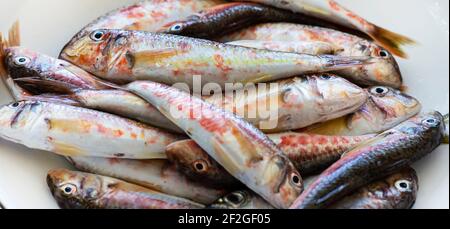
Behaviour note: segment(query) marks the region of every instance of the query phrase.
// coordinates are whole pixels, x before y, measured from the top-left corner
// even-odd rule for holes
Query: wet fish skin
[[[243,117],[252,124],[261,130],[266,133],[275,133],[298,129],[310,126],[314,124],[324,122],[350,114],[358,110],[367,100],[368,95],[366,91],[342,78],[335,75],[325,74],[313,74],[274,82],[277,86],[269,85],[257,85],[254,87],[244,87],[240,90],[236,90],[231,96],[227,94],[223,97],[212,96],[210,97],[203,97],[205,101],[212,104]],[[266,114],[270,114],[268,118]]]
[[[314,55],[327,55],[327,54],[331,55],[342,51],[342,49],[332,44],[324,42],[298,42],[276,41],[269,41],[247,40],[241,40],[239,41],[228,42],[227,44],[247,47],[251,48],[264,49],[276,51],[289,52],[300,53]]]
[[[240,118],[177,89],[164,85],[148,81],[149,82],[135,82],[127,85],[126,89],[141,96],[156,107],[182,129],[231,174],[254,191],[262,196],[273,205],[278,208],[287,208],[301,192],[303,188],[302,178],[294,166],[275,144],[260,131]],[[177,110],[179,114],[171,113]]]
[[[157,32],[165,25],[171,22],[181,20],[191,15],[214,6],[225,3],[224,1],[218,0],[185,0],[181,1],[177,0],[159,0],[155,1],[141,1],[137,3],[125,6],[107,13],[104,15],[98,18],[86,26],[71,39],[76,41],[81,35],[87,31],[92,31],[98,29],[113,29],[138,30],[152,32]]]
[[[235,191],[219,199],[214,203],[206,208],[213,209],[249,209],[253,210],[264,209],[273,209],[273,207],[262,198],[250,191],[244,190],[239,191]]]
[[[303,176],[316,174],[323,171],[335,162],[339,160],[341,156],[345,153],[375,136],[376,135],[350,136],[328,136],[290,132],[285,133],[268,135],[270,139],[275,142],[293,163]]]
[[[377,86],[366,89],[369,95],[369,100],[357,112],[338,119],[315,125],[306,128],[300,131],[308,133],[322,135],[351,136],[357,136],[369,134],[378,134],[394,127],[418,114],[422,108],[420,101],[398,90],[392,88],[380,86]]]
[[[69,162],[76,168],[82,171],[95,174],[112,177],[119,179],[170,195],[185,198],[201,204],[210,204],[225,194],[231,190],[210,188],[200,182],[193,182],[181,173],[177,171],[176,167],[166,160],[139,160],[117,159],[110,159],[90,157],[68,157]]]
[[[71,89],[107,89],[108,87],[104,85],[93,75],[65,61],[48,56],[23,47],[10,47],[5,50],[5,62],[6,70],[19,86],[35,94],[50,93],[66,93]],[[36,80],[42,80],[64,84],[59,87],[55,87],[49,86],[44,88],[44,93],[41,88],[32,83]]]
[[[117,90],[78,90],[68,96],[81,104],[84,107],[114,114],[124,117],[133,119],[150,125],[156,127],[165,129],[175,133],[183,133],[180,129],[171,122],[154,107],[139,97],[129,92]]]
[[[184,37],[173,35],[135,31],[113,30],[97,30],[91,33],[86,33],[78,39],[68,44],[61,54],[61,58],[66,60],[106,80],[121,84],[142,80],[147,80],[170,85],[177,83],[185,83],[192,87],[193,76],[202,75],[202,84],[215,83],[224,88],[225,83],[251,83],[266,82],[291,77],[301,74],[315,72],[325,72],[339,70],[371,63],[371,58],[361,57],[314,56],[310,55],[269,51],[229,45],[205,40]]]
[[[45,101],[50,101],[71,104],[110,113],[124,117],[134,119],[156,127],[160,127],[178,133],[183,133],[179,129],[168,120],[155,108],[140,98],[130,93],[116,90],[110,90],[110,86],[93,75],[70,63],[29,49],[17,46],[9,47],[9,42],[2,40],[2,49],[5,64],[3,77],[12,77],[4,79],[8,88],[12,93],[16,101],[25,100],[36,100],[39,98]],[[10,37],[14,37],[14,34],[19,34],[19,30],[18,25],[12,27],[10,33]],[[32,94],[39,95],[48,93],[53,94],[69,94],[69,96],[55,96],[49,95],[32,97]],[[23,63],[16,63],[22,59],[26,62]]]
[[[304,191],[290,208],[296,209],[325,208],[359,188],[371,182],[386,176],[410,165],[430,153],[442,143],[445,131],[443,116],[438,112],[434,112],[427,114],[419,115],[386,132],[345,154],[341,159],[320,175],[318,179]]]
[[[328,208],[331,209],[410,209],[415,203],[419,186],[417,174],[413,168],[407,168],[361,188],[340,200]],[[220,209],[269,209],[272,207],[266,201],[257,195],[245,190],[243,191],[237,191],[219,199],[207,208]]]
[[[91,174],[79,172],[75,172],[64,169],[50,170],[47,176],[47,184],[59,206],[64,209],[200,209],[205,207],[203,205],[184,199],[167,195],[159,192],[112,178]]]
[[[92,156],[112,158],[145,159],[156,159],[167,158],[164,152],[167,145],[183,139],[182,137],[130,120],[109,114],[69,105],[35,101],[22,101],[0,107],[0,137],[26,146],[30,148],[44,150],[67,156]]]
[[[261,3],[304,14],[335,23],[339,24],[346,27],[358,30],[369,36],[379,44],[400,57],[407,58],[407,54],[402,50],[402,46],[407,45],[415,44],[415,41],[405,36],[393,32],[378,26],[366,20],[333,0],[324,0],[320,1],[314,0],[288,0],[284,1],[272,0],[248,0],[252,2]]]
[[[415,170],[411,168],[406,168],[399,172],[361,188],[354,193],[344,198],[331,206],[329,207],[332,209],[408,209],[412,208],[416,200],[419,187],[418,178]]]
[[[335,162],[339,160],[342,155],[360,144],[376,136],[372,135],[348,137],[344,136],[326,136],[289,132],[277,134],[269,134],[268,136],[282,151],[291,161],[303,176],[319,173],[323,171]],[[168,158],[172,163],[176,164],[179,170],[193,180],[213,185],[218,188],[233,187],[239,186],[240,183],[221,166],[216,162],[197,144],[192,140],[185,140],[173,143],[167,147],[166,152]]]
[[[336,71],[336,73],[346,77],[355,83],[365,86],[386,86],[396,88],[400,88],[403,83],[402,75],[398,64],[393,55],[383,48],[372,42],[359,37],[331,29],[297,24],[283,23],[268,23],[254,26],[228,35],[220,39],[221,42],[228,42],[242,40],[278,41],[297,42],[324,42],[332,44],[343,49],[335,54],[339,56],[353,56],[370,57],[375,58],[371,64]]]

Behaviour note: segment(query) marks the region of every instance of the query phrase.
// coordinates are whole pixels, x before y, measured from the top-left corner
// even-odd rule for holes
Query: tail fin
[[[385,48],[393,54],[402,58],[408,58],[408,55],[404,51],[401,46],[408,45],[413,45],[417,43],[413,40],[405,36],[395,33],[383,28],[373,25],[375,26],[375,30],[369,34],[378,44]]]
[[[5,58],[7,53],[5,52],[8,47],[20,46],[20,32],[19,23],[17,20],[12,26],[9,31],[8,39],[5,38],[1,32],[0,35],[0,77],[3,82],[7,88],[10,94],[16,101],[21,100],[26,96],[30,96],[30,93],[18,86],[9,75],[6,68]]]

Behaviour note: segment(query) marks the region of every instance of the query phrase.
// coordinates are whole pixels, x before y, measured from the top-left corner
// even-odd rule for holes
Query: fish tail
[[[6,66],[6,60],[5,60],[7,53],[8,48],[16,46],[20,46],[21,41],[20,36],[20,30],[19,21],[16,21],[11,27],[9,31],[8,38],[6,38],[0,31],[0,77],[3,82],[7,88],[10,95],[17,101],[22,100],[24,96],[30,95],[28,92],[21,88],[16,84],[15,84],[13,80],[8,73]]]
[[[325,60],[325,65],[327,69],[325,70],[339,70],[359,66],[372,64],[374,60],[374,58],[368,57],[346,57],[340,56],[326,55],[322,55],[321,58]]]
[[[404,50],[403,51],[402,46],[407,45],[413,45],[417,43],[413,40],[405,36],[399,34],[380,27],[374,25],[374,30],[368,34],[373,39],[380,45],[395,55],[405,59],[409,57],[408,56]]]

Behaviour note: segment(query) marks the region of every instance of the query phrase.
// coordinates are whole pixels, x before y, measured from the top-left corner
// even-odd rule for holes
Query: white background
[[[436,109],[444,113],[448,113],[449,107],[449,1],[445,0],[339,0],[343,4],[377,24],[413,38],[419,42],[419,46],[407,49],[411,59],[400,61],[408,92],[421,100],[426,110]],[[108,0],[0,0],[0,30],[5,33],[14,20],[20,19],[21,26],[23,46],[55,56],[69,39],[85,25],[100,15],[118,7],[136,1],[130,0],[115,1]],[[46,173],[49,169],[68,166],[62,158],[46,152],[33,151],[21,146],[0,140],[0,200],[6,208],[53,208],[57,207],[49,192],[45,183]],[[441,146],[436,152],[421,161],[414,166],[419,171],[420,187],[416,208],[449,208],[449,146]],[[0,84],[0,105],[10,101],[4,87]]]

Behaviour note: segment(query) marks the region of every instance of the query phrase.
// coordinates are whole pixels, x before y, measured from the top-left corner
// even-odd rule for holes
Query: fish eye
[[[406,180],[400,180],[395,183],[395,186],[399,191],[404,192],[410,192],[411,190],[411,182]]]
[[[232,193],[225,197],[225,201],[230,203],[234,205],[238,205],[242,204],[245,200],[245,196],[242,193],[238,192],[234,192],[236,193]]]
[[[16,108],[20,106],[20,103],[18,102],[16,102],[10,105],[12,108]]]
[[[428,118],[424,120],[423,119],[423,124],[427,126],[434,127],[438,126],[440,125],[440,121],[434,118]]]
[[[170,30],[176,32],[178,32],[182,30],[183,29],[183,25],[180,23],[173,25]]]
[[[71,184],[67,184],[65,185],[64,185],[61,187],[61,191],[62,190],[64,194],[69,195],[70,195],[74,194],[77,190],[76,186]]]
[[[330,80],[331,78],[331,76],[330,75],[324,74],[325,75],[321,75],[320,78],[324,80]]]
[[[371,89],[370,92],[371,94],[375,95],[382,96],[386,95],[389,91],[389,89],[385,87],[375,87]]]
[[[388,51],[384,50],[380,50],[379,52],[379,56],[384,58],[389,57],[389,55]]]
[[[208,166],[206,162],[202,160],[198,160],[193,163],[194,167],[197,172],[206,172],[208,167]]]
[[[90,35],[92,36],[90,36],[92,40],[97,41],[101,41],[103,40],[106,33],[104,32],[106,31],[100,30],[96,31],[95,31]]]
[[[29,58],[24,56],[19,56],[21,57],[16,57],[14,60],[14,64],[19,65],[17,66],[22,66],[30,62],[30,59]]]
[[[291,174],[290,179],[290,183],[295,186],[299,188],[303,187],[302,186],[302,179],[298,173],[295,172]]]

